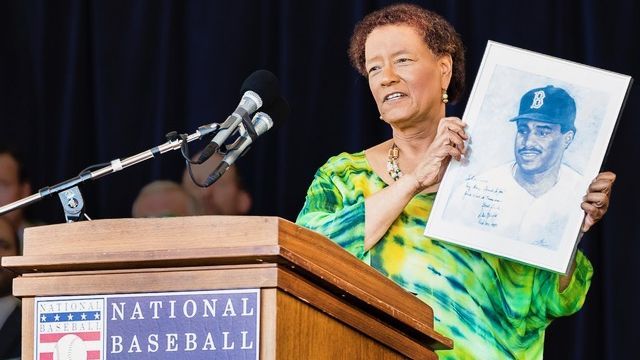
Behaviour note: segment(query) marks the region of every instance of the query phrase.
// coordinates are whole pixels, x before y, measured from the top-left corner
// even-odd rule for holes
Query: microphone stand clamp
[[[69,189],[59,192],[58,195],[62,205],[67,223],[69,223],[81,220],[84,214],[84,201],[81,193],[77,185]]]

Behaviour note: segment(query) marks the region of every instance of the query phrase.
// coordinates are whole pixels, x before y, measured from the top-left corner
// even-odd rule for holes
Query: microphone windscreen
[[[263,107],[271,104],[280,94],[279,86],[277,77],[272,73],[270,71],[261,69],[256,71],[249,75],[242,85],[241,90],[241,96],[247,91],[252,91],[258,94],[262,100],[263,104]]]
[[[271,118],[275,126],[279,126],[284,123],[285,123],[290,114],[290,109],[289,105],[285,99],[281,96],[277,96],[273,102],[265,107],[263,107],[260,111],[268,114]]]

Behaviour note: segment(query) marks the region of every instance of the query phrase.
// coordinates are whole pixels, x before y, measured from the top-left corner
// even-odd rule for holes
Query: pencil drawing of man
[[[573,98],[566,90],[550,85],[529,90],[521,97],[518,114],[510,120],[516,127],[514,146],[514,160],[467,178],[452,194],[447,212],[466,224],[519,241],[548,248],[555,249],[562,237],[567,219],[566,205],[571,204],[581,177],[579,173],[563,162],[564,151],[571,145],[576,133],[575,121],[576,115],[576,104]]]

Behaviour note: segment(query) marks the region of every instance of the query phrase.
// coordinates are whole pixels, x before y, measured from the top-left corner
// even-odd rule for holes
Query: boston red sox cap
[[[530,90],[522,96],[520,103],[518,115],[509,121],[515,121],[521,119],[526,119],[549,123],[559,124],[563,133],[570,130],[575,131],[574,123],[576,115],[576,105],[574,100],[564,89],[550,85]]]

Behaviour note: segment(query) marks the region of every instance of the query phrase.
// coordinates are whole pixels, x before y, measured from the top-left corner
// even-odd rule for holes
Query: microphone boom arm
[[[87,171],[83,171],[77,176],[64,181],[52,186],[42,188],[38,192],[9,204],[0,207],[0,215],[4,214],[22,207],[25,207],[40,200],[45,197],[67,190],[72,189],[75,194],[80,197],[79,202],[73,212],[82,213],[83,202],[78,189],[74,189],[79,184],[89,180],[94,180],[119,171],[125,168],[139,163],[169,151],[180,149],[184,141],[189,142],[200,139],[209,134],[218,131],[220,124],[214,123],[200,127],[193,133],[183,138],[179,137],[169,140],[163,144],[124,159],[115,159],[111,161],[109,165],[91,172]],[[66,202],[61,198],[62,204],[65,211],[65,215],[68,222],[76,221],[68,216],[69,198]]]

